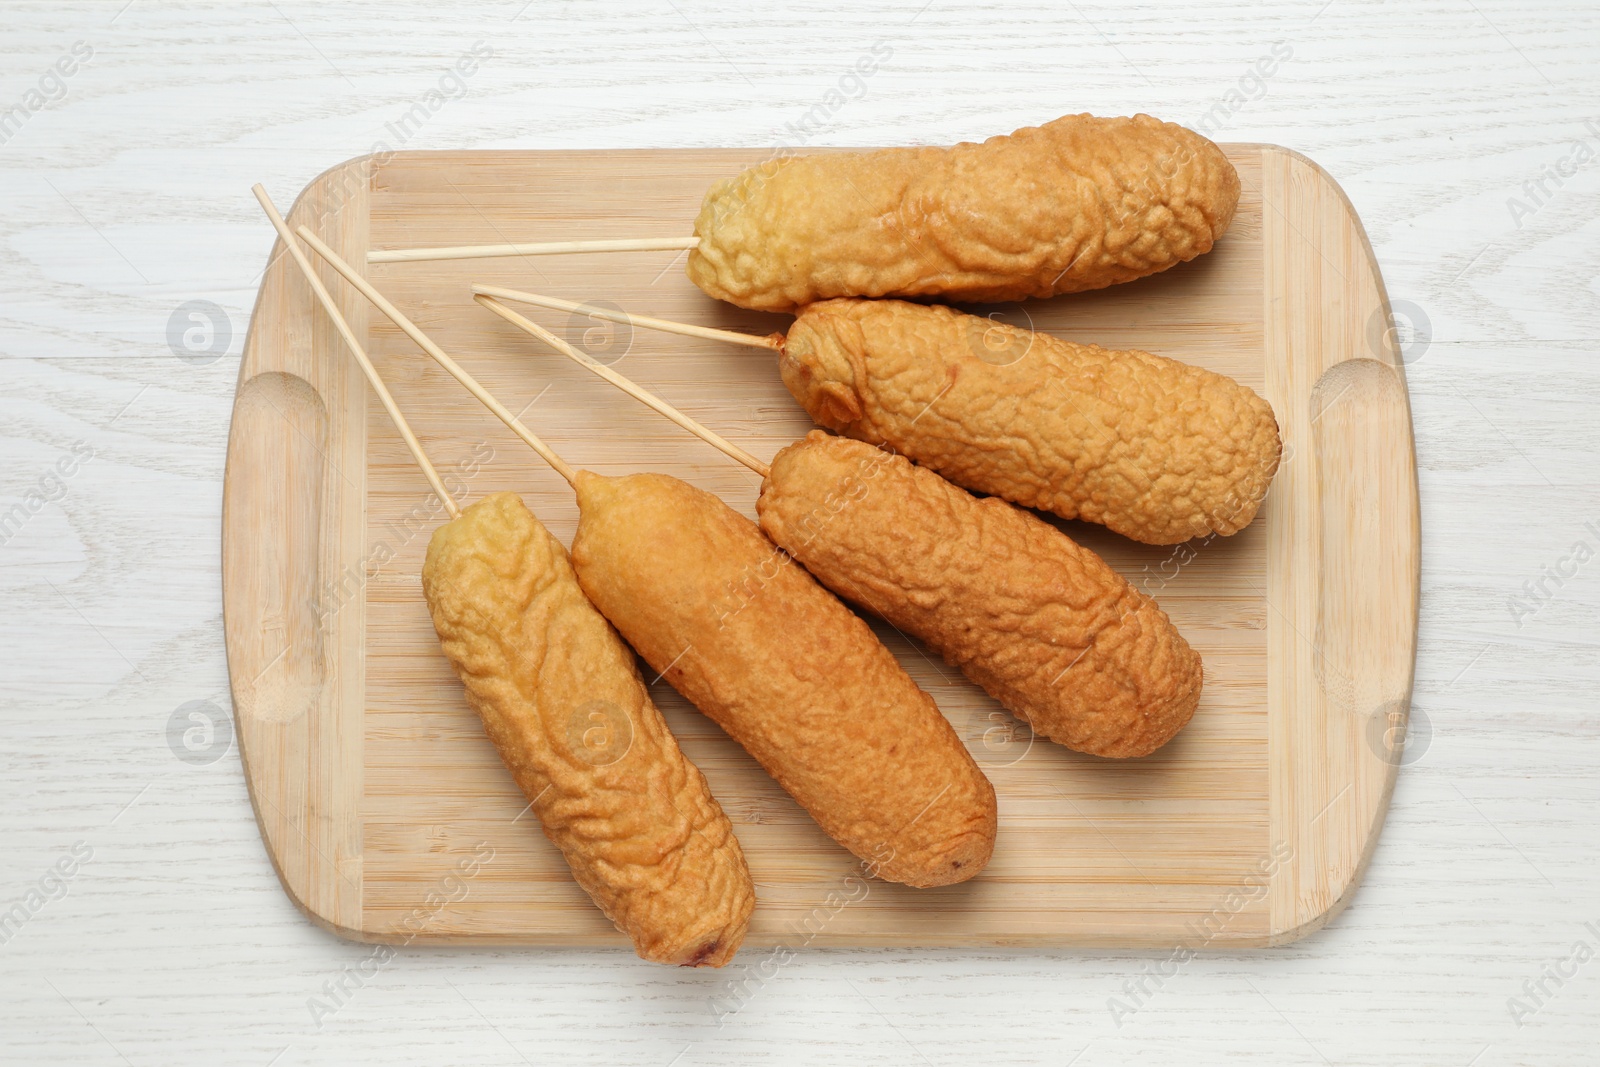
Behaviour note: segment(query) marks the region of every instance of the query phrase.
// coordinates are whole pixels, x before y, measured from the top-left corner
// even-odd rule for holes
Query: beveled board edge
[[[228,445],[222,512],[223,624],[236,726],[248,789],[268,854],[288,895],[312,921],[343,937],[362,939],[362,826],[365,609],[366,383],[296,265],[278,240],[266,267],[245,342]],[[349,261],[364,264],[368,241],[370,157],[361,157],[333,167],[307,185],[286,215],[290,227],[308,224]],[[321,265],[323,279],[358,338],[367,333],[368,309],[363,299]]]
[[[1396,780],[1412,690],[1420,581],[1420,518],[1413,435],[1403,362],[1391,328],[1389,302],[1364,227],[1338,182],[1307,157],[1279,146],[1262,145],[1264,309],[1267,395],[1278,416],[1288,458],[1277,477],[1268,552],[1269,671],[1268,690],[1270,850],[1275,865],[1269,889],[1269,932],[1260,945],[1283,945],[1319,929],[1348,905],[1372,858]]]

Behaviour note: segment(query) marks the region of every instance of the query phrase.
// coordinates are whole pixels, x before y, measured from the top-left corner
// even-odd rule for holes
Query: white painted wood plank
[[[1600,17],[1589,3],[1303,1],[1203,6],[1166,2],[1045,6],[821,2],[783,13],[721,0],[615,4],[476,4],[162,4],[9,4],[0,14],[0,102],[15,103],[77,39],[96,54],[0,151],[0,512],[20,500],[79,439],[97,453],[0,553],[0,832],[0,904],[20,896],[80,839],[95,849],[62,898],[46,904],[0,950],[0,1049],[17,1062],[268,1064],[377,1062],[744,1063],[891,1061],[1116,1064],[1141,1062],[1585,1064],[1600,1014],[1600,964],[1587,963],[1519,1028],[1506,1003],[1600,921],[1600,729],[1595,726],[1600,563],[1586,563],[1518,626],[1506,603],[1600,524],[1595,402],[1600,393],[1600,160],[1566,179],[1518,229],[1506,201],[1565,157],[1599,114]],[[316,172],[367,149],[478,38],[497,55],[407,142],[406,148],[621,147],[774,143],[880,38],[895,54],[807,143],[931,142],[986,135],[1070,111],[1147,112],[1197,122],[1276,40],[1290,42],[1295,56],[1216,132],[1227,140],[1270,140],[1308,153],[1342,182],[1368,228],[1391,295],[1425,312],[1432,341],[1408,368],[1423,492],[1424,575],[1416,702],[1434,729],[1426,751],[1403,770],[1378,855],[1353,905],[1331,928],[1287,949],[1197,959],[1117,1028],[1105,1005],[1158,954],[803,952],[719,1027],[710,1005],[732,975],[661,972],[620,953],[406,951],[317,1030],[306,1001],[370,951],[312,929],[282,895],[261,847],[233,753],[205,766],[178,761],[165,740],[168,717],[189,700],[226,702],[217,571],[221,467],[240,342],[271,235],[247,193],[261,179],[283,203]],[[190,299],[214,301],[232,320],[232,349],[206,367],[179,362],[165,341],[169,315]]]

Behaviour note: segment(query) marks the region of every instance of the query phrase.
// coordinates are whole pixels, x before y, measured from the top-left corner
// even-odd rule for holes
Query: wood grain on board
[[[1409,697],[1417,628],[1418,516],[1409,406],[1382,285],[1360,224],[1335,182],[1304,158],[1274,146],[1228,145],[1245,189],[1234,225],[1212,254],[1153,278],[1099,292],[994,309],[1000,317],[1080,341],[1150,350],[1223,371],[1268,396],[1283,429],[1287,456],[1259,519],[1239,535],[1166,548],[1138,545],[1081,522],[1061,525],[1160,601],[1206,662],[1206,692],[1193,724],[1157,755],[1130,763],[1096,760],[1032,738],[995,703],[916,643],[881,625],[877,631],[960,731],[1000,794],[1001,832],[992,865],[973,882],[931,891],[873,882],[865,898],[836,903],[856,865],[735,745],[662,682],[652,694],[729,813],[748,856],[760,901],[748,943],[964,945],[1283,943],[1320,926],[1350,897],[1383,822]],[[264,837],[290,895],[321,924],[361,940],[551,944],[622,944],[538,831],[437,646],[417,579],[428,536],[444,514],[290,261],[279,256],[266,273],[247,343],[229,451],[224,520],[225,621],[241,745]],[[371,264],[367,277],[571,463],[605,473],[664,470],[711,490],[752,516],[757,477],[474,305],[467,286],[482,281],[713,326],[770,333],[788,320],[714,303],[683,277],[681,253],[639,253]],[[368,249],[686,234],[709,182],[764,157],[760,150],[403,153],[337,167],[307,188],[292,212],[358,264]],[[461,499],[513,488],[562,541],[570,541],[577,513],[567,485],[394,327],[324,272],[424,444]],[[764,459],[811,427],[764,353],[527,308],[526,312]],[[438,904],[459,859],[487,845],[494,853],[458,900]]]

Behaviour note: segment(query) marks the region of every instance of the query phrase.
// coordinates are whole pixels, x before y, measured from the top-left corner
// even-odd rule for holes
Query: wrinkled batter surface
[[[468,699],[550,839],[564,855],[576,880],[648,961],[719,967],[731,959],[745,936],[755,900],[752,881],[732,827],[701,772],[683,755],[639,677],[634,655],[581,591],[565,551],[514,493],[498,493],[475,503],[432,535],[422,575],[423,588],[443,650],[466,688]]]
[[[875,445],[886,445],[966,488],[1060,515],[1095,522],[1145,544],[1172,544],[1213,533],[1229,535],[1250,524],[1266,494],[1281,455],[1277,422],[1267,400],[1227,376],[1146,352],[1081,345],[935,305],[840,299],[805,307],[789,331],[778,363],[786,386],[820,425]]]
[[[711,296],[748,308],[782,312],[831,297],[936,296],[955,301],[999,302],[1097,289],[1156,273],[1209,251],[1231,222],[1241,189],[1236,171],[1219,148],[1201,135],[1150,116],[1099,118],[1083,113],[975,143],[776,158],[711,186],[694,227],[701,241],[688,260],[688,277]]]
[[[919,688],[864,622],[763,536],[757,526],[714,496],[675,478],[649,472],[611,479],[582,471],[576,480],[581,516],[572,557],[582,588],[653,668],[748,751],[833,838],[889,880],[924,887],[960,882],[978,873],[990,859],[997,829],[994,789],[929,696]]]
[[[1078,751],[1106,757],[1144,756],[1166,743],[1190,720],[1202,688],[1202,663],[1155,601],[1137,590],[1097,556],[1040,519],[998,499],[977,499],[927,469],[864,443],[815,431],[776,455],[758,505],[762,528],[831,589],[921,639],[1040,734]]]

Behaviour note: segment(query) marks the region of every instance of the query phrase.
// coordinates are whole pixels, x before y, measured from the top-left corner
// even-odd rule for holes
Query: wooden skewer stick
[[[424,474],[452,518],[459,516],[461,509],[450,493],[446,490],[436,469],[430,461],[371,361],[320,279],[262,185],[257,183],[252,190],[287,249],[299,266],[310,286],[358,363]]]
[[[437,260],[599,252],[671,250],[692,249],[698,245],[699,237],[692,236],[668,238],[606,239],[382,250],[368,251],[367,263],[411,262]]]
[[[304,225],[297,230],[301,237],[347,280],[498,417],[518,436],[533,449],[570,484],[574,483],[575,471],[541,440],[525,427],[518,418],[502,405],[389,301]]]
[[[705,339],[714,340],[777,351],[782,348],[782,334],[759,336],[721,329],[699,326],[616,311],[559,298],[528,293],[490,285],[474,284],[471,288],[474,293],[510,301],[572,312],[579,312],[597,318]]]
[[[770,475],[770,467],[753,456],[608,367],[579,352],[560,338],[486,295],[479,293],[474,298],[477,302],[550,346],[584,367],[765,478]]]

